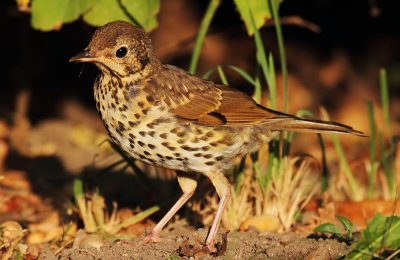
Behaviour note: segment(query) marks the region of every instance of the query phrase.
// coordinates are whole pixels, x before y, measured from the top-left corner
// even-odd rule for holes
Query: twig
[[[303,17],[297,16],[288,16],[284,17],[281,17],[280,20],[281,25],[293,25],[307,29],[315,33],[319,33],[321,32],[321,28],[316,24],[302,18]],[[275,24],[274,20],[271,19],[266,22],[265,26],[274,26]]]

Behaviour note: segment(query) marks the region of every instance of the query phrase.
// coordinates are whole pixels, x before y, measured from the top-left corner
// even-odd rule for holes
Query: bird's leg
[[[193,195],[197,185],[197,181],[191,176],[187,174],[181,172],[177,172],[177,179],[180,186],[183,192],[183,193],[177,201],[172,207],[165,215],[157,224],[151,232],[151,233],[144,238],[142,242],[158,242],[160,239],[159,234],[164,227],[168,222],[175,214]]]
[[[218,195],[220,199],[218,209],[214,219],[210,230],[208,235],[206,239],[206,245],[210,252],[215,252],[216,250],[214,243],[214,238],[218,231],[218,227],[219,227],[224,209],[231,195],[230,189],[230,185],[228,181],[221,171],[216,171],[209,173],[205,174],[210,180],[215,188]]]

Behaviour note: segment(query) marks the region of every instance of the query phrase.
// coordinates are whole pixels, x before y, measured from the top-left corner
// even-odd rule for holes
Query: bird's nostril
[[[88,47],[86,47],[83,52],[86,54],[84,55],[90,56],[90,48]]]

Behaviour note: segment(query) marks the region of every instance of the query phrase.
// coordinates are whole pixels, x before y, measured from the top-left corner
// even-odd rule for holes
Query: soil
[[[129,242],[118,240],[111,242],[101,242],[101,239],[93,235],[87,236],[78,243],[75,241],[71,248],[64,249],[56,256],[48,249],[42,252],[39,259],[73,259],[77,260],[84,259],[186,259],[301,259],[335,259],[345,255],[348,249],[346,244],[333,239],[311,238],[307,238],[306,236],[293,233],[280,234],[264,233],[258,233],[254,231],[240,232],[220,233],[220,239],[217,244],[218,253],[213,255],[206,251],[202,244],[207,233],[207,229],[201,229],[194,231],[188,228],[183,227],[179,227],[174,230],[163,233],[161,242],[142,244],[139,239]],[[228,239],[224,244],[224,237]]]

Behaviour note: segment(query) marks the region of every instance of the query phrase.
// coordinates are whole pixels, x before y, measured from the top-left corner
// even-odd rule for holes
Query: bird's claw
[[[215,246],[213,242],[209,243],[206,243],[206,247],[209,253],[214,254],[212,253],[217,253],[218,250]]]
[[[149,234],[141,240],[141,243],[156,243],[161,241],[162,240],[159,234],[160,233],[152,232]]]

